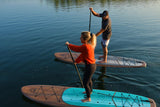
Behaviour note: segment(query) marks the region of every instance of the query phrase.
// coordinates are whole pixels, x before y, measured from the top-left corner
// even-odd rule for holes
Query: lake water
[[[77,87],[81,87],[80,81],[73,65],[69,64],[63,63],[55,59],[54,54],[56,52],[68,51],[65,45],[66,40],[77,45],[81,45],[80,40],[80,35],[81,31],[87,31],[89,28],[89,7],[93,7],[94,10],[99,13],[106,9],[108,10],[112,21],[112,37],[109,46],[109,55],[121,56],[134,58],[142,60],[148,63],[146,68],[106,68],[98,67],[93,77],[94,88],[98,89],[118,91],[127,92],[144,96],[154,99],[157,103],[157,107],[160,107],[160,33],[160,0],[85,0],[0,0],[0,82],[1,86],[0,91],[0,107],[9,107],[13,106],[18,107],[42,107],[44,106],[33,102],[22,96],[21,87],[25,85],[39,84],[68,86]],[[91,18],[91,32],[96,33],[101,29],[101,19],[92,15]],[[102,49],[100,44],[101,36],[99,36],[95,53],[102,53]],[[84,66],[78,67],[82,76],[83,74]]]

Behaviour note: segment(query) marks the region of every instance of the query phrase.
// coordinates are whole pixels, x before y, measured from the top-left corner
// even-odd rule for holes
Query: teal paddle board
[[[84,102],[86,103],[81,102],[81,99],[85,99],[83,98],[87,95],[83,94],[84,90],[85,92],[84,88],[68,87],[63,86],[45,85],[29,85],[21,88],[21,92],[22,92],[24,96],[35,102],[51,106],[72,107],[82,106],[95,107],[156,107],[156,104],[154,100],[143,96],[128,93],[112,91],[104,90],[93,89],[93,91],[91,95],[91,102]]]

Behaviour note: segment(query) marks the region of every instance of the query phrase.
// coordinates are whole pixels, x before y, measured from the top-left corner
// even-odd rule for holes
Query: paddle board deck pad
[[[98,57],[102,55],[99,54],[95,54],[95,57],[97,66],[112,67],[146,67],[146,63],[144,61],[136,59],[123,57],[113,56],[108,55],[107,58],[107,63],[100,63],[98,62],[104,59],[102,58],[100,58]],[[69,63],[73,63],[72,59],[69,52],[58,52],[54,54],[57,59],[64,62]],[[76,59],[80,54],[81,53],[72,52],[73,58]],[[83,64],[85,63],[81,63],[79,64]]]
[[[63,86],[45,85],[29,85],[21,88],[21,91],[25,97],[29,98],[29,99],[39,103],[51,106],[58,106],[65,107],[63,106],[70,107],[77,107],[81,106],[96,107],[156,107],[156,104],[153,99],[148,98],[146,97],[133,94],[126,93],[120,92],[103,90],[93,89],[93,91],[91,95],[91,102],[86,102],[84,103],[80,100],[85,98],[85,94],[82,93],[85,91],[84,88],[67,87]]]

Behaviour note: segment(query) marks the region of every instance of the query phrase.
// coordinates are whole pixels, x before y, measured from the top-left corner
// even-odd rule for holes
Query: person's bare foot
[[[83,94],[86,94],[86,91],[84,91]]]
[[[90,102],[91,100],[91,98],[85,98],[87,99],[83,99],[80,101],[85,102]]]
[[[107,63],[107,61],[101,60],[103,61],[99,61],[99,63]]]

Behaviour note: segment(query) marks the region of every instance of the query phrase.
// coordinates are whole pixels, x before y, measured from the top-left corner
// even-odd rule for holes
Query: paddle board
[[[110,67],[146,67],[146,63],[144,61],[136,59],[123,57],[115,56],[108,55],[107,58],[107,63],[100,63],[98,62],[102,60],[103,59],[98,57],[102,55],[98,54],[95,54],[95,57],[97,66]],[[72,60],[69,52],[58,52],[54,54],[57,59],[64,62],[69,63],[73,63],[73,61]],[[73,58],[76,59],[80,54],[81,53],[72,52]],[[81,63],[79,64],[83,64],[85,63]]]
[[[85,88],[67,87],[63,86],[45,85],[29,85],[21,88],[21,91],[25,97],[29,98],[29,99],[42,104],[51,106],[72,107],[84,106],[95,107],[156,107],[156,104],[154,100],[146,97],[133,94],[120,92],[103,90],[93,89],[93,91],[91,95],[91,102],[84,102],[86,103],[81,102],[81,99],[84,99],[85,95],[84,93],[83,95],[84,89]]]

